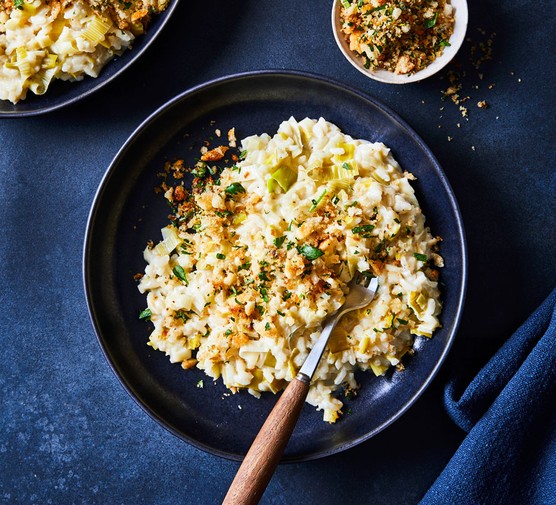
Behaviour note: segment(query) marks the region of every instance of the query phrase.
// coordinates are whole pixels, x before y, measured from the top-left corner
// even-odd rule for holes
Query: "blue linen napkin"
[[[469,433],[444,470],[421,501],[421,505],[466,505],[527,504],[556,505],[556,288],[544,302],[500,349],[460,396],[456,381],[450,381],[445,390],[445,406],[453,422]]]

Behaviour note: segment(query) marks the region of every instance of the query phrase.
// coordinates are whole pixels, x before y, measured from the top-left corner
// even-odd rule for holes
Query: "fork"
[[[290,383],[281,396],[260,430],[243,461],[225,497],[222,505],[256,505],[264,492],[282,455],[296,424],[308,393],[311,381],[333,330],[342,317],[348,312],[364,307],[372,301],[378,288],[378,282],[376,278],[358,272],[350,284],[350,290],[338,312],[329,317],[319,337],[295,378]]]

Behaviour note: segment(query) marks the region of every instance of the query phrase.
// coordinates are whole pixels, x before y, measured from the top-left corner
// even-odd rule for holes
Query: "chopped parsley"
[[[435,26],[437,21],[438,16],[438,12],[437,11],[433,17],[426,20],[424,24],[425,29],[429,29]]]
[[[265,325],[265,330],[268,331],[270,330],[270,324],[268,321]]]
[[[353,234],[358,234],[365,238],[370,238],[371,236],[370,232],[376,227],[375,226],[370,224],[368,225],[357,226],[352,229]]]
[[[414,253],[413,255],[417,260],[425,262],[429,259],[428,258],[426,255],[418,253]]]
[[[260,287],[259,291],[264,302],[268,303],[269,301],[269,297],[268,297],[266,288],[262,287]]]
[[[231,184],[224,189],[225,193],[231,195],[235,195],[239,193],[246,193],[246,191],[242,184],[238,182],[236,182]]]
[[[186,274],[183,268],[179,265],[178,265],[174,267],[172,271],[175,276],[183,282],[184,282],[187,287],[189,284]]]
[[[189,314],[182,310],[178,310],[177,312],[176,310],[174,317],[177,319],[181,319],[185,322],[192,318],[190,318]]]
[[[144,320],[150,320],[152,313],[150,308],[147,308],[142,311],[141,311],[139,315],[139,319]]]
[[[221,253],[216,253],[216,258],[220,260],[224,260],[226,257],[227,256]]]
[[[276,237],[273,242],[276,247],[279,248],[281,247],[286,239],[286,236],[282,236],[280,237]]]
[[[317,248],[307,244],[306,245],[300,246],[297,247],[298,252],[304,256],[304,257],[310,261],[312,261],[320,257],[324,254],[324,252]]]

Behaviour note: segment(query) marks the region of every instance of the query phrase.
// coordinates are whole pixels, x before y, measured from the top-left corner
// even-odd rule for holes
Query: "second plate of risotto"
[[[118,76],[140,57],[163,29],[178,4],[178,0],[133,0],[126,2],[115,0],[6,0],[0,4],[0,117],[18,117],[35,115],[53,111],[82,99],[98,90]]]
[[[399,417],[429,384],[448,351],[458,325],[465,290],[466,262],[464,235],[457,204],[443,172],[426,146],[400,118],[372,99],[321,77],[306,74],[259,72],[220,79],[182,94],[148,118],[121,149],[103,180],[91,212],[85,245],[84,280],[92,320],[106,356],[125,387],[147,412],[177,436],[204,450],[236,460],[245,454],[281,390],[294,377],[320,333],[323,321],[342,304],[355,272],[378,278],[380,289],[371,304],[345,318],[333,334],[313,382],[300,420],[287,448],[284,460],[307,460],[339,452],[370,438]]]

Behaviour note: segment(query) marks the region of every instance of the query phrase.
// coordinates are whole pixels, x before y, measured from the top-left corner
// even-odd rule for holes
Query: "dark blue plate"
[[[191,161],[197,156],[203,141],[213,135],[217,127],[225,135],[229,128],[235,127],[238,138],[262,132],[274,133],[281,122],[293,115],[298,119],[323,117],[354,137],[385,142],[404,169],[417,175],[416,192],[433,233],[444,237],[440,248],[446,264],[442,272],[443,327],[430,340],[418,337],[415,343],[416,355],[404,361],[407,370],[400,372],[390,371],[385,377],[377,378],[371,373],[360,373],[358,377],[362,385],[359,396],[345,403],[351,412],[333,426],[322,421],[322,414],[309,405],[304,406],[299,422],[284,455],[284,461],[308,460],[343,451],[375,435],[404,413],[426,388],[441,365],[453,340],[462,310],[466,280],[466,258],[464,234],[460,213],[449,183],[431,152],[407,124],[375,100],[343,85],[317,76],[291,72],[254,72],[223,78],[195,88],[177,97],[150,116],[130,137],[111,164],[100,186],[90,214],[84,249],[84,283],[92,321],[108,361],[126,389],[151,416],[178,437],[206,451],[235,460],[242,458],[276,400],[274,395],[265,393],[259,401],[245,392],[227,396],[221,381],[215,383],[198,370],[183,371],[179,364],[171,364],[162,352],[154,351],[147,345],[151,324],[138,320],[138,314],[146,305],[145,297],[138,292],[133,274],[144,271],[143,250],[148,240],[158,241],[169,211],[162,195],[153,192],[160,180],[157,176],[166,161],[181,158]],[[196,387],[201,378],[205,387]]]
[[[132,44],[132,48],[127,50],[120,56],[113,59],[106,64],[97,78],[85,77],[80,81],[72,82],[57,80],[51,83],[45,95],[37,96],[29,91],[26,99],[14,104],[6,100],[0,100],[0,118],[7,117],[21,117],[38,115],[59,109],[65,106],[76,102],[90,95],[117,77],[137,60],[138,60],[159,34],[170,18],[178,4],[179,0],[170,0],[170,4],[166,10],[154,17],[145,34],[137,37]]]

